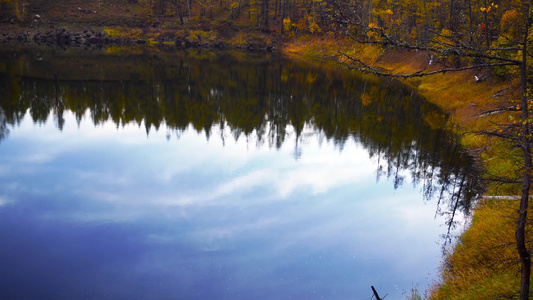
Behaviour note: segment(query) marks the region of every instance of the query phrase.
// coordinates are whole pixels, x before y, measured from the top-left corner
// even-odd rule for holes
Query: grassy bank
[[[456,245],[449,252],[443,260],[441,276],[427,292],[425,297],[433,299],[491,299],[516,297],[520,283],[520,275],[515,244],[516,217],[519,201],[497,198],[495,199],[482,199],[476,208],[469,228],[459,238]],[[461,136],[461,142],[476,155],[480,157],[486,169],[487,176],[513,176],[520,164],[509,145],[498,140],[489,138],[478,132],[496,130],[498,124],[512,122],[517,113],[511,110],[500,110],[514,105],[513,99],[518,99],[518,93],[512,72],[505,78],[498,78],[491,75],[489,70],[452,72],[419,78],[403,80],[415,88],[431,102],[438,105],[451,116],[448,126]],[[403,73],[411,73],[428,67],[429,58],[427,53],[388,51],[372,46],[355,45],[349,40],[332,40],[320,38],[308,38],[293,41],[285,46],[284,51],[289,55],[307,60],[328,57],[332,59],[329,64],[335,65],[334,61],[340,58],[338,51],[354,55],[383,69]],[[519,185],[489,182],[487,195],[520,195]],[[484,81],[476,82],[475,75],[485,77]],[[411,299],[419,299],[420,294],[414,293]],[[495,113],[487,113],[495,110],[500,111]]]

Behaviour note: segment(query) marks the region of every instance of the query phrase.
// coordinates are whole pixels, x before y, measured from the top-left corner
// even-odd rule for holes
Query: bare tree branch
[[[441,73],[462,71],[474,69],[478,69],[488,67],[503,66],[516,65],[513,63],[489,63],[480,65],[476,65],[468,66],[457,68],[444,68],[433,71],[428,72],[424,72],[427,68],[421,70],[413,73],[404,74],[400,74],[391,72],[384,72],[374,67],[367,64],[361,60],[355,57],[350,56],[347,54],[339,51],[340,55],[345,57],[346,59],[357,63],[363,66],[362,67],[358,67],[341,60],[339,63],[344,66],[351,69],[356,69],[363,72],[372,74],[376,75],[399,78],[406,78],[419,77],[437,74]]]
[[[373,292],[373,294],[376,298],[376,300],[383,300],[383,298],[380,298],[380,297],[376,290],[372,285],[371,288]]]

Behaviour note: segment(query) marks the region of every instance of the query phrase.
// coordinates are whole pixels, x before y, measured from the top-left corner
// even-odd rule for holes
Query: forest
[[[168,39],[184,35],[191,41],[222,39],[234,39],[243,38],[242,31],[255,33],[246,37],[275,43],[280,38],[307,35],[343,36],[347,34],[356,35],[374,35],[367,28],[382,28],[390,37],[421,46],[430,42],[445,43],[447,39],[457,43],[464,43],[474,47],[508,46],[521,32],[515,25],[523,19],[520,1],[454,0],[445,1],[371,0],[366,1],[352,0],[251,0],[247,1],[213,0],[124,0],[72,1],[16,0],[1,0],[0,5],[0,22],[5,23],[4,30],[10,29],[9,24],[30,27],[104,30],[110,35],[129,37],[155,36]]]
[[[318,57],[336,62],[335,67],[353,69],[376,75],[403,78],[406,83],[427,92],[428,101],[436,103],[450,113],[454,131],[461,136],[463,144],[480,157],[486,170],[483,176],[488,188],[486,195],[519,197],[520,201],[480,199],[469,230],[460,237],[456,245],[445,257],[440,281],[426,296],[433,299],[530,299],[531,243],[530,194],[533,171],[531,148],[533,144],[532,55],[532,9],[528,0],[492,1],[480,0],[244,0],[101,0],[88,2],[79,0],[0,0],[0,43],[12,45],[17,42],[77,45],[112,44],[139,44],[175,46],[179,48],[231,48],[274,51],[299,55],[309,60]],[[192,96],[186,104],[191,113],[205,113],[207,124],[194,124],[199,129],[206,130],[217,116],[208,107],[199,112]],[[102,118],[113,118],[117,124],[141,118],[134,114],[121,116],[95,109],[95,122]],[[166,109],[156,107],[149,123],[157,127],[161,120],[175,117],[161,115]],[[247,111],[245,106],[238,117],[258,118],[258,127],[264,111]],[[231,123],[238,124],[238,118],[231,115],[237,111],[228,109],[224,117]],[[65,93],[77,93],[75,85],[64,89]],[[177,92],[179,88],[170,85],[166,92]],[[85,108],[91,106],[82,97],[78,97]],[[416,292],[411,299],[419,299],[423,296]],[[34,106],[26,100],[24,110]],[[176,127],[180,128],[181,121],[175,119]],[[33,118],[39,119],[37,109]],[[332,136],[344,133],[330,132]]]

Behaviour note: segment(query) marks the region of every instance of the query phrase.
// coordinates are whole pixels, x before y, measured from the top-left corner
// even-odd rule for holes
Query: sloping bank
[[[425,299],[510,299],[517,296],[520,285],[520,275],[515,244],[516,213],[519,201],[507,200],[495,197],[490,199],[482,199],[477,205],[469,226],[458,239],[456,244],[443,259],[440,276],[436,281],[425,293]],[[496,139],[491,139],[476,133],[485,130],[496,130],[495,124],[509,122],[513,112],[500,109],[512,105],[512,99],[518,99],[513,88],[512,72],[506,80],[498,79],[491,75],[489,70],[453,72],[406,80],[431,102],[439,106],[451,115],[449,127],[461,136],[461,142],[468,148],[480,156],[488,173],[494,176],[512,175],[517,166],[513,151],[509,146]],[[395,72],[410,73],[426,68],[431,58],[427,53],[416,52],[386,51],[378,47],[367,45],[362,46],[345,39],[337,39],[310,37],[285,44],[282,51],[287,55],[306,60],[330,58],[325,62],[333,67],[340,67],[335,62],[345,54],[355,56],[382,68]],[[519,186],[489,183],[487,195],[520,195]],[[416,292],[407,297],[413,299],[422,299],[423,292]],[[480,83],[475,76],[485,78]]]

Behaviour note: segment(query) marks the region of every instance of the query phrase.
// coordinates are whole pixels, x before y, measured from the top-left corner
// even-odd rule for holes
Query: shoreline
[[[233,49],[240,50],[266,52],[275,52],[281,43],[274,44],[269,40],[257,40],[243,41],[237,44],[226,41],[222,39],[204,39],[196,33],[187,32],[182,35],[176,35],[173,37],[165,36],[161,37],[154,34],[141,34],[137,36],[128,37],[126,33],[115,33],[113,29],[99,30],[90,29],[78,30],[68,30],[63,27],[57,28],[34,27],[26,29],[9,29],[4,31],[0,30],[0,45],[4,45],[19,44],[29,46],[47,46],[70,47],[93,47],[102,48],[111,46],[132,45],[163,46],[174,46],[178,49],[187,49],[191,48],[202,49],[206,49],[229,50]],[[112,34],[106,34],[107,31]]]
[[[250,39],[244,39],[237,43],[217,37],[211,38],[208,31],[188,31],[181,35],[162,37],[150,32],[139,36],[126,36],[126,32],[113,36],[106,34],[104,30],[96,30],[84,31],[60,29],[33,28],[19,31],[0,32],[0,45],[27,45],[81,48],[103,48],[113,46],[165,47],[170,50],[191,49],[235,50],[279,53],[294,59],[311,63],[317,63],[329,69],[341,68],[339,61],[340,52],[352,54],[373,62],[380,67],[395,72],[414,72],[428,63],[426,54],[406,51],[384,51],[372,46],[362,46],[352,43],[347,39],[318,36],[268,39],[268,34],[258,38],[249,34]],[[461,144],[470,151],[475,152],[484,167],[493,174],[506,174],[511,166],[506,148],[495,142],[479,136],[475,132],[490,128],[496,123],[506,122],[509,115],[517,112],[503,111],[499,114],[483,115],[484,112],[497,108],[500,104],[514,97],[512,77],[503,80],[490,76],[481,82],[475,80],[476,73],[471,70],[412,79],[394,79],[413,87],[430,103],[437,105],[450,116],[446,127],[459,136]],[[501,201],[498,195],[514,195],[513,190],[489,185],[485,202]],[[449,261],[453,256],[449,255],[443,258]],[[487,218],[488,211],[484,211],[483,218]],[[472,247],[471,252],[482,251]],[[440,275],[446,278],[446,272]],[[437,298],[439,293],[433,291]],[[444,286],[445,281],[438,284]],[[492,215],[498,212],[493,210]]]

